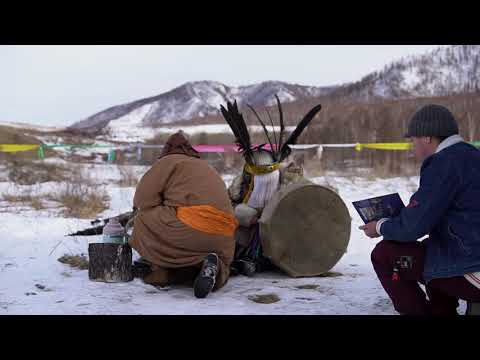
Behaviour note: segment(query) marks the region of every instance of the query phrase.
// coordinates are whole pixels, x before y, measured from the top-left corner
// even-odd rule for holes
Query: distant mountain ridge
[[[153,128],[176,125],[179,121],[219,114],[219,106],[229,100],[236,100],[241,108],[247,104],[258,107],[274,105],[274,95],[277,94],[283,103],[304,103],[312,100],[329,98],[339,102],[350,103],[356,102],[363,103],[383,99],[392,100],[422,97],[438,97],[466,93],[479,92],[480,84],[480,45],[455,45],[446,47],[440,47],[422,55],[410,56],[386,65],[383,70],[371,73],[356,82],[338,86],[320,87],[297,85],[279,81],[269,81],[247,86],[230,87],[219,82],[207,81],[189,82],[162,94],[109,108],[73,124],[69,129],[95,134],[99,133],[110,134],[114,138],[134,130],[146,136],[152,133]]]
[[[464,93],[478,92],[480,88],[480,45],[455,45],[447,47],[438,48],[423,55],[408,57],[387,65],[383,70],[369,74],[357,82],[341,86],[331,93],[330,97],[351,101],[367,102],[378,98],[389,99],[400,99],[422,97],[436,97],[447,96]]]
[[[219,113],[219,107],[227,101],[237,100],[239,107],[249,104],[253,106],[273,106],[275,93],[282,102],[289,102],[316,97],[327,94],[337,87],[319,87],[296,85],[278,81],[268,81],[253,85],[236,87],[230,87],[218,82],[208,81],[200,81],[198,82],[189,82],[170,91],[156,96],[109,108],[74,124],[68,128],[90,132],[97,132],[112,123],[112,128],[128,124],[132,126],[158,126],[162,124],[170,124],[176,121],[189,119]]]

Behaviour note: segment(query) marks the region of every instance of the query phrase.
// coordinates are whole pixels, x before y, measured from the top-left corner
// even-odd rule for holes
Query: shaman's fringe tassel
[[[280,174],[280,170],[276,170],[272,172],[267,174],[257,175],[254,176],[254,185],[252,193],[248,201],[248,206],[258,209],[263,209],[268,202],[278,189],[279,188]]]

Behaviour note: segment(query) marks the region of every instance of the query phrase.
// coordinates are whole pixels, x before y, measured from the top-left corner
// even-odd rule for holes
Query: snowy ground
[[[89,220],[69,219],[58,216],[58,209],[34,210],[0,203],[0,314],[331,314],[395,314],[393,307],[375,276],[370,261],[370,252],[378,241],[366,238],[357,228],[362,222],[351,205],[351,201],[398,191],[405,203],[417,186],[418,178],[400,178],[372,181],[359,178],[322,177],[313,179],[320,184],[328,184],[336,188],[348,207],[352,217],[352,231],[347,253],[332,270],[342,276],[293,279],[274,273],[257,274],[253,279],[240,276],[231,278],[225,287],[201,300],[195,299],[191,288],[177,287],[166,290],[159,290],[136,279],[132,282],[108,284],[88,281],[88,271],[73,269],[56,260],[64,254],[88,253],[88,241],[95,242],[95,237],[64,237],[65,234],[90,226]],[[115,215],[121,212],[130,210],[134,189],[103,185],[111,196],[110,209],[103,213],[102,217]],[[88,170],[106,184],[119,175],[114,165],[95,165]],[[255,303],[249,299],[254,294],[277,294],[281,301],[270,304]],[[33,187],[32,192],[42,193],[55,190],[59,186],[53,182]],[[0,181],[0,194],[22,190],[9,183]],[[137,167],[138,173],[142,173],[146,168]],[[225,177],[227,183],[232,177]]]
[[[210,124],[196,125],[170,126],[166,125],[161,127],[154,128],[143,126],[141,124],[141,118],[138,119],[137,123],[132,124],[132,121],[127,114],[126,121],[116,120],[108,126],[108,135],[98,137],[110,140],[129,142],[142,142],[146,139],[150,138],[161,133],[172,134],[181,130],[190,135],[201,133],[213,134],[220,133],[231,134],[230,127],[226,124]],[[252,125],[248,127],[250,133],[263,131],[262,127],[258,125]],[[267,126],[269,131],[273,130],[278,132],[280,130],[279,126]],[[284,129],[290,132],[294,130],[295,126],[288,126]]]

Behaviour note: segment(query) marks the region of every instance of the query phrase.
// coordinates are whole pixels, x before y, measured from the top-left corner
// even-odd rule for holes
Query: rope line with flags
[[[108,161],[113,162],[116,158],[116,151],[125,150],[135,150],[137,159],[141,159],[142,153],[142,149],[152,149],[156,148],[161,149],[164,145],[153,145],[149,144],[131,143],[133,144],[116,145],[94,144],[0,144],[0,152],[13,153],[37,150],[39,159],[45,159],[45,149],[63,148],[71,150],[74,149],[91,149],[98,148],[111,149],[108,153]],[[353,148],[357,151],[361,151],[365,149],[381,150],[386,151],[404,151],[412,149],[412,143],[346,143],[344,144],[297,144],[287,145],[293,150],[304,150],[320,148]],[[200,153],[217,153],[242,152],[237,144],[203,144],[201,145],[194,145],[193,148]],[[468,143],[480,148],[480,141],[472,141]],[[262,147],[270,151],[270,144],[267,144]]]

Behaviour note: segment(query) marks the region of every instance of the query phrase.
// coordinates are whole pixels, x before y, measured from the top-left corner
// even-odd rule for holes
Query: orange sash
[[[235,231],[238,226],[238,222],[234,216],[208,205],[198,205],[200,206],[180,207],[177,208],[177,218],[185,224],[196,230],[211,234],[215,234],[233,237]]]

